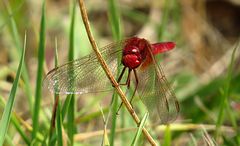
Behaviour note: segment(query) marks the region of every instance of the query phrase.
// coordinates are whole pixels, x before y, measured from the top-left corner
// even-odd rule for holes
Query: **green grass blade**
[[[69,36],[69,48],[68,57],[68,61],[70,61],[74,60],[74,39],[75,23],[76,7],[76,3],[77,2],[73,1],[73,5],[71,15],[70,31]]]
[[[6,134],[6,142],[7,142],[9,146],[15,146],[12,139],[9,135]]]
[[[129,121],[128,118],[130,118],[127,114],[126,110],[124,107],[121,111],[120,118],[120,126],[121,128],[125,128],[127,125],[127,121]],[[128,140],[128,136],[129,132],[128,134],[122,133],[121,136],[121,141],[124,142],[126,142],[127,138]],[[124,144],[126,143],[122,143]]]
[[[30,145],[30,140],[26,134],[25,133],[21,126],[21,125],[15,114],[14,113],[11,117],[11,124],[12,122],[14,126],[18,132],[21,136],[23,140],[23,142],[24,140],[26,144]],[[6,103],[3,97],[0,96],[0,106],[4,108],[5,108],[6,104]]]
[[[228,116],[229,114],[229,118],[231,123],[235,130],[237,134],[236,137],[236,141],[237,145],[240,145],[240,133],[238,124],[238,120],[237,120],[235,115],[234,114],[233,115],[234,111],[233,112],[230,106],[231,103],[227,100],[229,99],[227,97],[226,110]],[[230,76],[231,76],[232,73],[233,75],[233,68],[234,70],[233,64],[234,66],[235,58],[236,50],[239,49],[240,45],[240,40],[239,40],[236,46],[233,51],[231,59],[230,67],[229,68]],[[229,78],[229,85],[230,87],[230,83],[232,79],[232,77],[230,77]]]
[[[12,38],[13,36],[13,41],[15,45],[17,48],[21,48],[21,43],[20,38],[18,32],[17,26],[13,16],[11,15],[13,15],[12,10],[10,4],[6,2],[7,3],[3,3],[6,5],[8,16],[9,14],[10,20],[10,25],[9,25],[11,30]],[[17,52],[21,52],[20,50],[22,49],[18,49],[19,51]]]
[[[73,145],[74,141],[73,140],[75,139],[73,139],[75,131],[75,126],[74,122],[75,116],[75,97],[74,95],[70,95],[71,98],[70,99],[67,117],[67,130],[68,136],[70,143],[70,145]],[[71,15],[70,33],[69,36],[69,45],[68,60],[70,61],[74,60],[74,37],[75,23],[76,5],[76,1],[73,1],[73,5]],[[74,72],[73,73],[69,72],[72,76]]]
[[[146,114],[145,112],[143,119],[142,119],[138,128],[137,133],[136,133],[131,145],[132,146],[136,146],[139,139],[141,135],[142,131],[143,128],[146,122],[149,115],[148,111]]]
[[[56,112],[57,116],[56,114],[57,118],[57,124],[56,124],[57,129],[56,133],[57,131],[57,140],[58,146],[62,146],[63,145],[62,138],[62,119],[61,108],[61,104],[60,100],[58,100],[56,101],[56,99],[59,99],[59,95],[55,93],[55,103],[56,102],[58,102],[57,105],[58,103],[57,108],[57,114]],[[57,44],[57,40],[56,40],[55,55],[55,67],[59,66],[58,65],[58,55],[57,51],[58,53],[57,48],[58,50]]]
[[[103,136],[102,146],[110,146],[109,139],[108,140],[107,126],[108,119],[105,118],[103,110],[101,106],[100,105],[100,110],[103,120],[104,125]],[[109,119],[109,116],[108,117]]]
[[[109,0],[108,3],[108,10],[109,10],[108,14],[108,18],[109,18],[112,31],[113,36],[115,40],[119,41],[121,38],[120,20],[120,17],[116,1],[114,0]],[[114,93],[112,97],[112,107],[111,105],[112,111],[112,115],[110,135],[110,145],[113,146],[114,144],[114,140],[116,129],[116,113],[118,109],[118,97],[116,93]]]
[[[104,128],[104,135],[103,146],[110,146],[110,144],[108,139],[107,130],[105,126]]]
[[[114,39],[118,41],[121,39],[121,34],[122,36],[121,32],[120,21],[120,17],[118,8],[117,4],[115,0],[109,0],[108,3],[109,14],[108,12],[110,22],[113,35]]]
[[[18,82],[22,71],[23,61],[24,63],[25,49],[25,45],[22,50],[21,60],[20,61],[17,72],[15,80],[14,80],[13,84],[8,100],[2,116],[0,123],[0,145],[3,145],[4,140],[7,132],[10,120],[13,107],[15,99],[16,92],[18,87]],[[25,37],[25,42],[26,40],[26,35]],[[26,45],[26,41],[24,44]]]
[[[62,120],[61,107],[61,103],[62,102],[58,101],[57,116],[57,125],[56,123],[57,131],[57,142],[58,146],[63,146],[62,135]]]
[[[217,140],[220,134],[220,129],[222,124],[223,124],[225,112],[224,109],[229,107],[229,103],[228,99],[230,91],[229,92],[230,88],[230,85],[233,73],[233,68],[235,57],[235,53],[238,47],[239,47],[239,43],[233,50],[232,56],[231,57],[231,61],[229,65],[226,77],[225,82],[223,89],[223,93],[221,99],[220,110],[218,114],[218,118],[216,124],[216,131],[215,136]],[[230,116],[231,120],[234,116],[231,113],[232,112],[228,112],[230,113]],[[236,125],[237,125],[234,121],[232,126],[237,127]],[[235,128],[237,129],[239,128]]]
[[[75,121],[77,124],[80,123],[88,122],[94,119],[99,117],[101,115],[101,111],[97,111],[86,115],[76,117],[75,120]],[[103,113],[105,114],[105,113],[109,112],[109,107],[107,107],[103,109]]]
[[[58,67],[58,43],[56,38],[55,40],[55,59],[54,57],[55,64],[55,68]]]
[[[150,21],[148,16],[142,12],[141,11],[133,10],[129,10],[125,8],[122,12],[121,10],[122,14],[123,15],[129,18],[134,21],[136,21],[136,23],[138,23],[145,24],[143,23],[148,22]]]
[[[39,42],[38,55],[38,62],[37,79],[36,84],[35,101],[34,107],[33,120],[33,124],[32,139],[35,139],[39,128],[39,121],[38,123],[39,117],[40,109],[42,93],[42,89],[43,71],[44,58],[45,48],[45,0],[42,5],[42,12],[41,21],[40,30],[40,34],[39,38],[40,38]]]
[[[19,122],[14,115],[13,117],[12,115],[11,120],[11,121],[15,127],[17,131],[21,136],[24,141],[27,145],[30,145],[30,140],[22,128]]]
[[[171,36],[170,40],[179,41],[179,36],[180,38],[182,34],[181,29],[182,22],[181,19],[182,21],[181,17],[182,19],[181,14],[182,14],[181,11],[181,5],[179,3],[181,2],[178,0],[173,0],[172,10],[174,11],[171,11],[173,19],[172,20],[175,24],[176,26],[174,30],[175,31],[170,32],[173,33],[172,38]]]
[[[26,130],[25,130],[21,127],[26,127],[26,125],[24,125],[22,120],[17,114],[13,112],[13,114],[11,116],[11,123],[13,124],[17,131],[20,135],[27,145],[32,145],[30,144],[34,142],[35,141],[31,141],[29,137],[28,139],[28,133],[27,135]],[[44,136],[40,133],[38,131],[36,138],[38,141],[42,142],[44,138]],[[6,103],[4,100],[4,98],[0,96],[0,103],[1,107],[5,107]],[[30,130],[31,133],[32,131],[32,127],[30,126],[28,130]]]
[[[73,95],[68,95],[66,98],[65,102],[64,102],[61,112],[62,110],[61,114],[62,112],[62,119],[64,119],[66,115],[66,114],[68,111],[70,103],[70,101],[72,97],[71,96]]]
[[[116,115],[118,108],[118,96],[115,92],[112,97],[112,103],[111,107],[112,117],[111,122],[110,137],[110,145],[112,146],[114,145],[114,141],[116,130],[116,125],[117,113]]]
[[[171,146],[171,134],[170,125],[167,125],[164,136],[164,141],[163,146]]]
[[[56,114],[59,107],[58,108],[59,100],[59,94],[55,93],[54,96],[54,103],[53,107],[52,114],[51,122],[49,130],[49,141],[48,145],[50,146],[55,145],[56,140],[58,139],[54,138],[56,139],[52,139],[53,134],[55,134],[56,133],[55,128]],[[55,39],[55,59],[54,57],[55,61],[55,68],[58,67],[58,58],[57,43],[57,39]]]
[[[75,116],[74,112],[75,108],[72,107],[75,106],[75,100],[74,95],[71,95],[68,112],[67,117],[67,131],[68,137],[70,141],[70,145],[73,145],[74,141],[73,140],[75,139],[73,139],[75,131],[74,114]]]
[[[163,16],[161,20],[161,24],[159,25],[158,34],[158,40],[162,41],[164,37],[164,33],[166,32],[166,29],[169,18],[169,13],[170,9],[169,7],[171,6],[169,6],[171,2],[171,0],[170,1],[166,0],[164,0],[164,5]]]
[[[19,59],[20,58],[22,50],[21,43],[19,35],[17,26],[13,16],[12,16],[13,14],[10,6],[7,5],[6,8],[7,6],[7,10],[10,20],[10,25],[7,25],[10,27],[13,40],[15,46],[16,46],[19,55]],[[32,95],[30,83],[29,77],[27,69],[25,62],[23,64],[22,75],[25,85],[24,83],[24,88],[25,92],[27,95],[28,103],[29,105],[31,115],[33,110],[32,102],[33,104],[32,99]]]
[[[193,134],[190,134],[191,140],[192,141],[189,141],[188,145],[191,146],[197,146],[197,141]]]

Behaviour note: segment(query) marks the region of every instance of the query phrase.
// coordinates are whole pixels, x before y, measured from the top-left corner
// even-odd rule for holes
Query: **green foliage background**
[[[177,120],[169,126],[154,125],[150,119],[146,119],[146,110],[138,97],[134,101],[134,108],[142,121],[143,125],[137,127],[128,112],[123,107],[118,115],[114,114],[120,103],[117,95],[105,94],[94,95],[90,94],[84,95],[71,95],[66,97],[61,94],[58,105],[56,120],[56,127],[51,131],[51,124],[52,108],[57,95],[53,96],[50,92],[42,87],[42,81],[47,72],[57,64],[62,64],[74,59],[87,55],[92,51],[84,27],[77,2],[61,0],[57,1],[50,0],[45,2],[29,0],[10,1],[4,0],[0,2],[0,114],[1,118],[0,127],[0,145],[115,145],[148,145],[147,141],[140,132],[144,124],[154,138],[160,145],[200,145],[204,144],[213,145],[240,145],[240,133],[239,129],[240,113],[239,37],[240,31],[238,22],[239,15],[238,11],[240,4],[231,2],[197,1],[158,0],[146,1],[142,0],[138,1],[113,0],[103,1],[99,0],[85,1],[93,33],[99,46],[105,46],[110,43],[133,36],[144,37],[151,42],[172,41],[176,42],[177,46],[174,50],[161,55],[160,62],[164,69],[165,73],[172,85],[179,101],[181,110]],[[58,55],[59,59],[54,61],[54,57]],[[104,117],[108,120],[107,124],[103,121]],[[23,42],[26,32],[26,43]],[[227,12],[227,8],[232,8]]]

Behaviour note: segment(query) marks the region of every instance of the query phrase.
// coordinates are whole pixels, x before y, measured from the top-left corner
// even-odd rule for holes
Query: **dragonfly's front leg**
[[[139,83],[137,73],[135,69],[133,70],[134,72],[134,74],[136,82],[135,88],[132,96],[130,100],[131,105],[132,105],[132,101],[134,97],[138,86],[138,81]]]
[[[127,85],[128,90],[130,86],[130,76],[132,69],[129,69],[127,79],[125,83],[120,83],[121,80],[125,71],[126,67],[124,67],[117,81],[119,85],[127,86],[125,85]]]
[[[119,80],[117,80],[119,85],[123,85],[126,86],[127,85],[128,90],[130,87],[130,81],[131,73],[132,69],[129,69],[127,78],[126,82],[121,84],[120,82],[125,71],[126,67],[124,67],[118,79]],[[123,103],[122,101],[117,111],[117,115],[118,113],[121,108],[123,104]]]

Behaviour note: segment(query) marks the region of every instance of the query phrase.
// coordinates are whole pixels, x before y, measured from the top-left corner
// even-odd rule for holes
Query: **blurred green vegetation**
[[[118,1],[112,0],[105,1],[95,0],[91,1],[85,1],[92,30],[98,45],[103,47],[110,43],[133,36],[137,36],[145,38],[151,42],[172,41],[176,42],[177,46],[174,50],[161,55],[160,62],[168,79],[173,87],[180,104],[181,111],[176,121],[167,126],[154,124],[149,118],[145,124],[146,110],[140,100],[136,98],[133,103],[134,108],[147,129],[158,143],[165,145],[231,145],[236,146],[240,145],[240,132],[239,128],[240,118],[240,83],[239,64],[240,54],[239,47],[240,21],[240,3],[236,1],[190,1],[184,0],[180,1],[174,0],[130,1],[122,0]],[[52,108],[57,95],[53,96],[50,92],[42,87],[42,81],[47,72],[54,67],[54,63],[60,65],[77,58],[81,58],[92,51],[81,17],[78,4],[74,0],[70,1],[60,0],[56,1],[50,0],[45,2],[45,7],[43,1],[9,0],[2,0],[0,4],[0,108],[1,123],[0,129],[10,121],[6,134],[0,130],[0,141],[4,140],[4,145],[107,145],[109,140],[110,145],[148,145],[148,141],[140,133],[142,126],[138,127],[124,107],[120,109],[119,115],[114,114],[120,103],[116,94],[92,94],[68,96],[61,95],[58,104],[55,129],[51,132]],[[26,33],[26,52],[15,98],[13,98],[14,91],[10,89],[15,87],[18,79],[18,67],[23,50],[25,31]],[[106,118],[105,123],[99,105],[103,107],[102,111]],[[13,111],[9,110],[9,101],[13,106]],[[104,127],[108,128],[104,135]],[[58,61],[53,60],[58,55]],[[54,53],[56,48],[59,53]],[[57,39],[57,45],[54,44]]]

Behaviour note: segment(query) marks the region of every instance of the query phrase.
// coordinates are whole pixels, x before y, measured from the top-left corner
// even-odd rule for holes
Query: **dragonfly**
[[[130,102],[132,102],[133,97],[138,93],[139,97],[146,107],[150,114],[154,115],[158,115],[161,123],[164,124],[174,121],[177,117],[180,110],[178,101],[172,88],[168,82],[161,66],[156,60],[156,55],[173,49],[175,46],[175,42],[160,42],[151,44],[147,39],[136,37],[132,37],[116,43],[112,43],[100,49],[100,51],[110,70],[119,84],[128,88],[131,88],[130,83],[134,81],[134,88]],[[75,94],[96,93],[114,90],[113,86],[101,66],[95,53],[91,53],[90,55],[77,59],[55,68],[48,72],[43,83],[50,91],[60,94]]]

